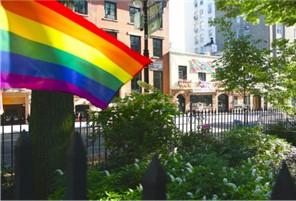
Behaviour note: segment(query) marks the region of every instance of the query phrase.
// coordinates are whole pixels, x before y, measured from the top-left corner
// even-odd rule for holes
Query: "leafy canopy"
[[[103,130],[105,143],[111,155],[111,159],[118,165],[133,162],[135,158],[140,159],[150,154],[167,152],[174,142],[176,135],[178,132],[174,123],[174,116],[178,113],[176,105],[171,101],[171,97],[163,94],[159,90],[155,89],[145,83],[141,83],[142,87],[149,91],[149,93],[141,94],[133,91],[132,94],[123,98],[120,98],[114,101],[114,106],[108,108],[98,114],[94,115],[93,119],[96,125],[100,125]]]
[[[254,94],[259,93],[260,85],[265,82],[269,79],[267,60],[267,56],[270,51],[258,49],[255,45],[258,41],[253,42],[251,36],[241,36],[237,38],[234,33],[230,31],[231,23],[224,20],[216,20],[216,24],[220,27],[226,39],[224,43],[224,48],[222,57],[215,61],[218,66],[224,66],[217,69],[215,76],[214,74],[215,79],[224,90],[230,92],[234,92],[246,95],[246,93],[252,93]]]
[[[247,21],[255,23],[259,23],[259,17],[264,15],[265,21],[269,24],[281,23],[285,25],[291,26],[296,24],[296,0],[216,0],[216,5],[219,10],[226,12],[226,17],[235,17],[239,15],[244,16]]]

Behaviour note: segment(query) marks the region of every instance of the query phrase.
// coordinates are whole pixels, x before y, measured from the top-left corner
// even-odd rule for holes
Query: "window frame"
[[[163,39],[157,38],[153,38],[153,57],[156,57],[161,58],[163,55]]]
[[[133,50],[138,52],[141,53],[141,36],[134,35],[130,35],[130,46],[132,50],[133,48]],[[133,43],[133,39],[137,39],[135,38],[139,39],[138,42],[138,46],[140,47],[135,48]]]
[[[161,91],[163,91],[163,72],[161,71],[153,71],[153,86]],[[156,74],[159,76],[160,77],[157,77]],[[155,82],[158,80],[160,82]],[[155,79],[156,77],[158,78],[156,79]]]
[[[86,0],[78,0],[74,1],[74,11],[80,14],[87,15],[88,15],[88,1]],[[78,6],[79,6],[83,7],[79,9]]]
[[[207,81],[207,77],[205,72],[198,72],[198,77],[199,81]]]
[[[117,6],[116,2],[111,1],[107,1],[105,0],[104,3],[104,18],[112,20],[117,20]],[[109,14],[113,11],[109,11],[111,12],[108,14],[107,13],[107,5],[111,6],[112,4],[114,7],[114,15]],[[114,17],[109,17],[112,16]],[[111,7],[109,8],[111,9]]]
[[[135,12],[132,14],[131,10],[134,9],[134,10],[138,10],[138,12],[141,12],[141,9],[137,7],[133,6],[129,6],[129,23],[134,24],[135,22],[135,13],[137,12]]]
[[[187,73],[187,66],[183,65],[178,65],[178,79],[181,80],[187,80],[187,76],[188,78]],[[179,75],[183,74],[182,75],[182,76]],[[185,75],[184,73],[185,71]]]

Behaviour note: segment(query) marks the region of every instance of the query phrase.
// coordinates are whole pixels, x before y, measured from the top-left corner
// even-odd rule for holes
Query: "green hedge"
[[[285,141],[272,136],[263,134],[259,128],[238,128],[225,134],[225,139],[219,142],[208,136],[199,135],[192,133],[181,138],[178,146],[171,153],[164,155],[160,155],[161,162],[167,173],[167,198],[175,200],[204,199],[260,199],[265,200],[270,198],[271,191],[277,174],[280,162],[291,152],[291,146]],[[135,159],[135,163],[111,170],[102,170],[98,167],[88,170],[88,199],[117,200],[130,200],[141,199],[142,186],[140,184],[140,180],[152,157],[146,157],[146,159],[140,161]],[[63,199],[63,190],[61,186],[56,186],[56,190],[49,199]]]

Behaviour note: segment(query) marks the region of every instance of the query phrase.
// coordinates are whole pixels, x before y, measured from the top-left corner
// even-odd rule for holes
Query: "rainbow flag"
[[[143,67],[151,62],[148,58],[142,56],[108,34],[96,26],[58,2],[50,0],[26,0],[22,1],[0,0],[0,71],[1,75],[0,80],[0,88],[25,88],[37,90],[57,91],[74,94],[87,99],[94,105],[103,109],[106,108],[119,88],[125,83],[132,79]]]

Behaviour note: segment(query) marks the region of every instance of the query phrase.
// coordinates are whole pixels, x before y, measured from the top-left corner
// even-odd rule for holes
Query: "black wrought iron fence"
[[[181,133],[196,132],[201,132],[211,134],[217,137],[218,139],[223,137],[223,133],[228,130],[232,129],[236,126],[243,125],[248,126],[261,125],[265,131],[272,125],[278,122],[281,122],[288,127],[295,124],[296,120],[277,109],[272,109],[268,110],[233,110],[228,112],[206,111],[184,113],[174,117],[175,126],[180,130]],[[94,124],[86,118],[77,118],[75,124],[75,131],[81,134],[84,144],[87,149],[87,155],[89,164],[96,164],[106,160],[108,156],[108,152],[105,146],[102,127],[94,126]],[[29,128],[28,124],[13,124],[9,125],[1,125],[1,164],[2,170],[5,168],[10,168],[14,169],[14,149],[16,142],[20,135],[21,131],[29,132]]]

